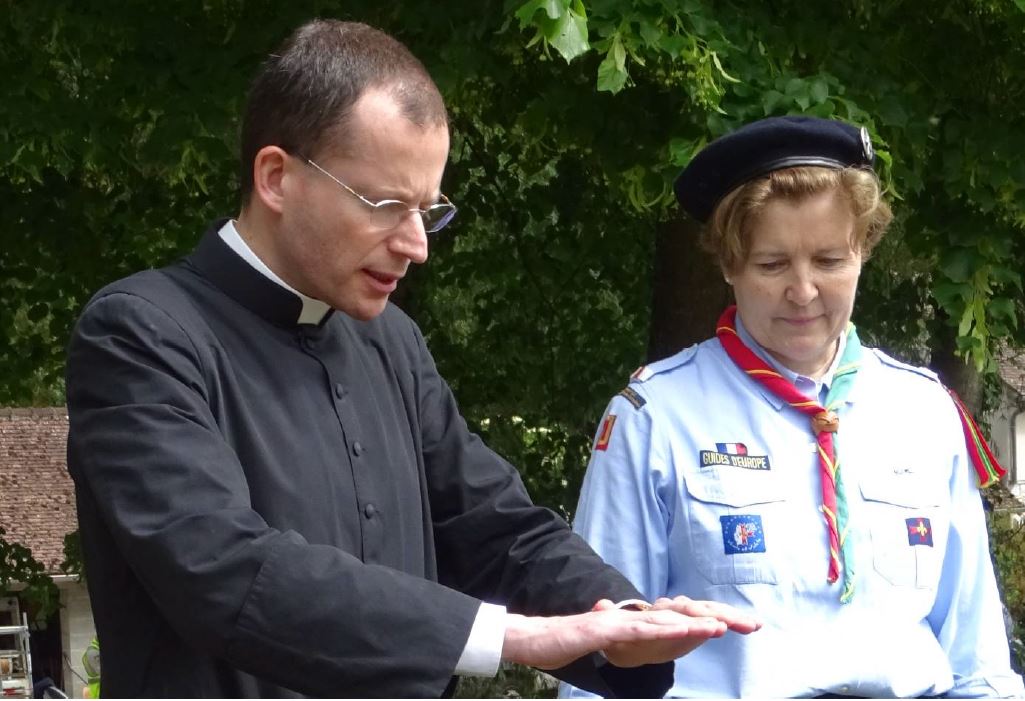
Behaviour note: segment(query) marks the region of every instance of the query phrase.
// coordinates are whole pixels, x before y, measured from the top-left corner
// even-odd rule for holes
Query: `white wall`
[[[1020,412],[1014,417],[1013,424],[1014,446],[1013,463],[1017,468],[1015,476],[1016,481],[1010,485],[1016,497],[1020,500],[1025,500],[1025,412]]]
[[[86,587],[84,583],[69,579],[64,581],[57,581],[61,594],[61,602],[63,606],[60,612],[60,621],[62,636],[62,646],[64,653],[64,691],[73,697],[83,698],[84,680],[87,676],[82,665],[82,656],[95,634],[95,629]]]
[[[1025,399],[1015,391],[1005,386],[1001,398],[1000,405],[989,415],[990,445],[998,461],[1008,472],[1007,486],[1019,500],[1025,498],[1025,413]]]

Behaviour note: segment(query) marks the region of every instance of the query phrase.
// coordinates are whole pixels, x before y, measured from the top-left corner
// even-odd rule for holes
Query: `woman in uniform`
[[[574,526],[608,562],[623,571],[650,600],[680,596],[721,601],[757,613],[766,625],[755,635],[716,638],[677,662],[672,697],[810,697],[1021,696],[1022,679],[1010,669],[1008,644],[989,553],[979,488],[1001,473],[963,407],[926,368],[912,367],[861,344],[851,318],[860,270],[892,219],[873,169],[874,155],[868,132],[843,122],[803,117],[761,119],[713,142],[699,153],[675,183],[682,208],[705,225],[703,245],[716,255],[737,302],[723,313],[713,338],[636,371],[627,387],[612,399],[599,427]]]

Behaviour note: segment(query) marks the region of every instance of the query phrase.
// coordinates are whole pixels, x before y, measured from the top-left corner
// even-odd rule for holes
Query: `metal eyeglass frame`
[[[426,233],[434,233],[440,230],[450,223],[458,208],[443,194],[439,195],[442,201],[424,209],[410,206],[406,203],[399,200],[387,199],[376,202],[370,200],[357,192],[311,159],[306,158],[306,163],[313,167],[331,179],[364,204],[372,209],[372,216],[376,215],[379,221],[384,214],[391,218],[394,211],[395,221],[381,226],[382,229],[393,229],[401,223],[403,217],[410,212],[415,212],[419,214]],[[443,212],[435,223],[431,224],[430,221],[438,212]],[[399,217],[399,209],[394,206],[399,204],[403,210]]]

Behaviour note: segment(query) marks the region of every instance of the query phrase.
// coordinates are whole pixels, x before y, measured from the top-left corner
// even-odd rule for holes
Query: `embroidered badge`
[[[768,455],[756,456],[749,455],[747,446],[743,443],[716,443],[716,451],[699,451],[700,466],[705,467],[716,465],[722,465],[755,470],[767,470],[772,469]]]
[[[646,404],[646,400],[638,393],[630,387],[626,387],[617,394],[627,399],[636,409],[640,409]]]
[[[600,451],[606,451],[608,447],[614,424],[616,420],[616,415],[612,414],[608,414],[603,423],[596,442],[594,449]]]
[[[765,539],[760,515],[736,515],[720,516],[725,554],[758,553],[766,552]]]
[[[920,517],[915,518],[910,518],[905,520],[907,524],[909,545],[913,546],[918,545],[933,546],[933,541],[931,524],[929,518]]]

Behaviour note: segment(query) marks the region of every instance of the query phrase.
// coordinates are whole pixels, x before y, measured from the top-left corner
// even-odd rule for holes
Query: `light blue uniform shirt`
[[[849,507],[856,590],[852,602],[840,604],[840,583],[827,584],[828,555],[816,445],[808,419],[739,370],[714,338],[636,372],[626,391],[613,398],[600,425],[573,526],[605,560],[620,569],[649,600],[680,595],[723,602],[759,615],[764,628],[747,636],[728,632],[677,661],[672,697],[803,697],[829,693],[857,696],[1023,696],[1022,679],[1010,669],[1008,644],[989,554],[987,534],[976,474],[967,456],[961,424],[952,401],[930,371],[905,365],[876,350],[864,348],[861,367],[845,404],[838,408],[840,426],[836,441]],[[802,391],[823,401],[836,364],[819,383],[779,368]],[[742,327],[737,329],[745,343],[771,362]],[[590,696],[564,684],[560,695]]]

